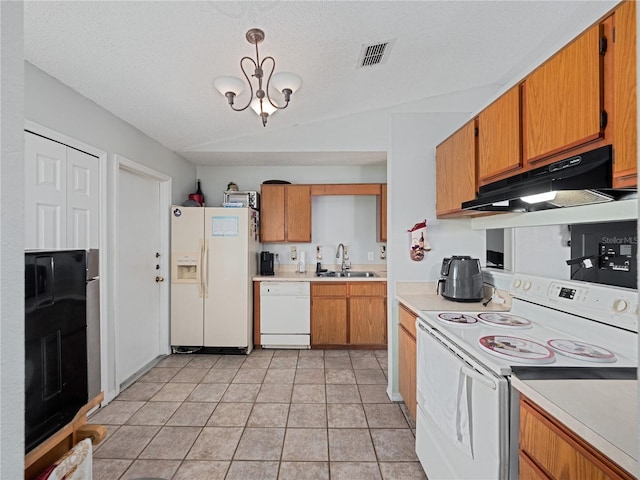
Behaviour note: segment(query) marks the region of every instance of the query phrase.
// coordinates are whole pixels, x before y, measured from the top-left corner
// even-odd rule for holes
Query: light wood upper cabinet
[[[285,242],[285,185],[267,185],[263,184],[261,188],[260,232],[261,242]]]
[[[436,212],[438,217],[461,212],[461,203],[475,198],[476,188],[476,150],[475,119],[465,125],[436,147]]]
[[[637,34],[636,21],[636,1],[627,1],[621,3],[614,13],[614,110],[615,119],[614,140],[614,187],[635,187],[637,183],[637,71],[636,38]]]
[[[587,30],[578,38],[529,75],[524,82],[523,97],[523,150],[525,164],[532,164],[543,161],[545,157],[600,138],[603,134],[600,117],[604,103],[603,78],[603,57],[600,53],[601,25],[595,25]]]
[[[281,185],[263,184],[261,188],[261,242],[265,243],[272,242],[311,242],[311,190],[309,185]]]
[[[522,167],[520,107],[520,86],[518,85],[512,88],[481,112],[478,116],[478,177],[479,185],[490,183],[500,177],[507,176]]]
[[[311,220],[311,190],[309,185],[286,185],[286,229],[288,242],[311,242],[312,235],[311,234],[312,227]]]
[[[378,233],[380,242],[387,242],[387,184],[381,184],[381,191],[378,197],[378,213],[379,211],[378,219],[379,231]]]

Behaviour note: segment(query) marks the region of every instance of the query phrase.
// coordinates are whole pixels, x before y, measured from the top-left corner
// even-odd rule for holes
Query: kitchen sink
[[[344,278],[342,277],[351,278],[361,278],[380,277],[376,272],[368,271],[341,271],[337,272],[331,271],[323,272],[316,275],[322,277],[331,277]]]

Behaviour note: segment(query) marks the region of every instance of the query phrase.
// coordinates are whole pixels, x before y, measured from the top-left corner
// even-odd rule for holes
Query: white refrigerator
[[[259,225],[258,212],[249,208],[196,207],[175,206],[171,206],[171,346],[176,347],[207,347],[237,349],[250,353],[253,348],[253,297],[252,276],[257,272]]]

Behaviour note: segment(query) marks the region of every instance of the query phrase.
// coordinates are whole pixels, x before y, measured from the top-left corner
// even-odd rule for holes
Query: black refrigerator
[[[25,452],[31,450],[73,419],[78,411],[88,400],[87,357],[87,250],[67,250],[63,251],[30,251],[25,254]]]

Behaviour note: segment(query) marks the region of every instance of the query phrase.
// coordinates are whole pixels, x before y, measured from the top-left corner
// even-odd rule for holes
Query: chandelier
[[[215,79],[213,83],[215,88],[226,97],[231,108],[235,111],[244,111],[250,106],[261,118],[263,126],[266,126],[269,115],[276,111],[287,108],[292,94],[301,86],[302,80],[298,75],[288,72],[273,73],[275,69],[275,61],[273,57],[268,56],[260,60],[258,49],[258,44],[264,40],[265,34],[261,29],[253,28],[246,33],[246,38],[248,42],[255,45],[255,60],[247,56],[243,57],[240,62],[240,66],[250,90],[250,97],[248,103],[243,108],[237,108],[234,104],[236,96],[240,95],[246,86],[243,80],[234,76],[221,76]],[[273,101],[269,93],[270,86],[281,92],[284,98],[284,105],[280,106]],[[253,72],[251,76],[258,80],[254,98],[254,88],[244,65],[245,61],[253,64]],[[264,68],[267,61],[271,63],[271,68],[264,89],[263,86]]]

